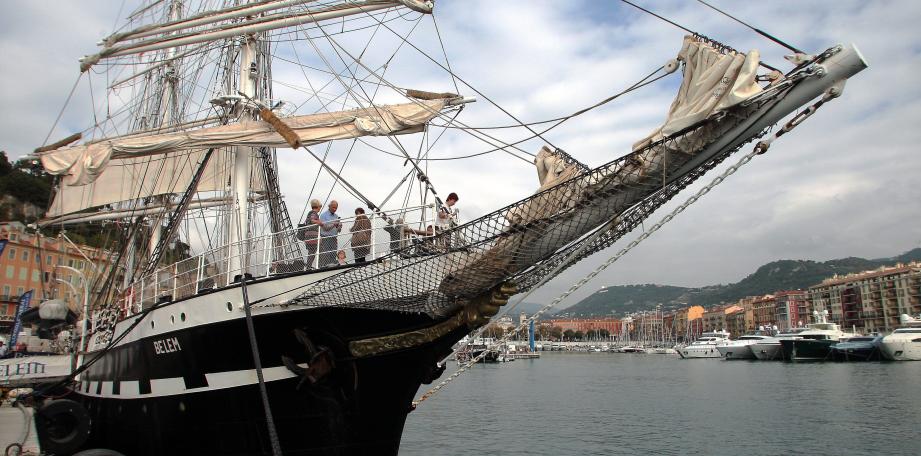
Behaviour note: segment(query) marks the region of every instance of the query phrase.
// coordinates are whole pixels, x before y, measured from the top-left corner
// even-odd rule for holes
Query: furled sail
[[[112,160],[164,154],[179,154],[184,151],[199,150],[215,147],[241,146],[260,147],[286,147],[288,142],[265,121],[247,121],[234,124],[164,134],[125,138],[117,138],[50,151],[40,155],[43,166],[49,173],[62,176],[64,185],[75,186],[89,184],[98,179],[109,166]],[[413,133],[423,131],[425,123],[441,113],[442,108],[459,101],[455,99],[426,100],[395,105],[377,106],[346,111],[289,117],[282,119],[298,136],[302,145],[311,145],[332,140],[371,136],[391,135]]]
[[[197,150],[189,152],[175,153],[158,156],[112,159],[104,171],[90,184],[73,186],[63,185],[56,192],[46,215],[46,219],[53,219],[97,207],[124,201],[131,201],[153,196],[182,193],[188,188],[205,155],[206,150]],[[232,171],[232,162],[227,154],[213,154],[207,164],[196,188],[197,192],[225,191]],[[265,184],[257,172],[251,185],[254,192],[265,192]]]
[[[763,90],[756,80],[760,57],[758,50],[752,50],[746,54],[731,52],[715,47],[692,35],[687,35],[676,59],[685,63],[684,77],[678,93],[671,106],[663,125],[654,131],[650,135],[634,144],[633,150],[638,150],[652,143],[689,127],[750,98]]]

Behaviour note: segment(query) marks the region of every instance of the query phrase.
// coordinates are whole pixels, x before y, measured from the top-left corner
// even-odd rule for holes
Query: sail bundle
[[[285,147],[289,144],[271,125],[263,121],[250,121],[233,124],[164,134],[103,140],[88,144],[64,148],[39,155],[44,167],[49,173],[62,176],[64,185],[74,186],[92,183],[109,168],[110,161],[154,155],[176,154],[184,151],[233,146],[268,147]],[[333,140],[354,138],[364,136],[396,135],[421,132],[428,121],[440,114],[442,109],[456,101],[451,99],[439,99],[385,106],[378,106],[338,112],[289,117],[281,119],[296,133],[302,145],[311,145]]]

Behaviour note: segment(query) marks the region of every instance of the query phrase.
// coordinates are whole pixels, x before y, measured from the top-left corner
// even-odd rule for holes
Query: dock
[[[37,455],[41,454],[33,414],[33,409],[29,407],[18,408],[12,406],[8,403],[3,403],[0,407],[0,449],[5,449],[12,444],[22,444],[21,455]]]

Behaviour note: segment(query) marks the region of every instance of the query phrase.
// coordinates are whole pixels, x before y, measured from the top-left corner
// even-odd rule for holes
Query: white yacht
[[[729,340],[719,344],[716,347],[722,357],[726,359],[755,359],[752,349],[752,345],[767,340],[774,339],[773,337],[763,332],[759,331],[755,333],[744,335],[735,340]]]
[[[906,314],[901,314],[900,319],[902,326],[880,340],[880,349],[884,358],[896,361],[905,361],[910,360],[917,361],[921,360],[921,317],[917,318],[913,318]]]
[[[794,328],[788,330],[773,337],[769,337],[757,342],[753,343],[750,347],[753,356],[759,360],[779,360],[783,359],[781,348],[781,340],[786,339],[793,339],[802,338],[799,334],[808,328]]]
[[[697,358],[720,358],[721,354],[716,348],[717,344],[728,341],[730,335],[727,331],[722,330],[711,332],[705,332],[695,341],[689,345],[678,349],[678,353],[680,357],[686,359]]]

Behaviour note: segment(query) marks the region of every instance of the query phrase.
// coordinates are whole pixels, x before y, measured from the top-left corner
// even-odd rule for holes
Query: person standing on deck
[[[302,237],[306,245],[308,253],[307,260],[308,258],[307,266],[312,269],[315,263],[315,259],[320,239],[319,240],[320,213],[322,206],[318,199],[312,199],[310,202],[311,210],[307,215],[304,224],[303,233]]]
[[[435,233],[439,234],[457,225],[459,210],[455,206],[459,199],[458,195],[453,192],[448,195],[444,205],[439,208],[436,219]],[[451,240],[450,235],[446,235],[439,243],[445,251],[450,250],[451,244]]]
[[[364,209],[359,207],[355,211],[355,219],[350,231],[352,233],[351,244],[355,263],[364,263],[366,258],[370,252],[371,234],[372,225],[369,219],[365,214]]]
[[[338,201],[332,200],[329,204],[327,210],[321,213],[319,217],[320,222],[320,250],[319,263],[320,267],[329,266],[334,266],[337,264],[338,236],[342,226],[340,218],[336,213],[338,206]]]

